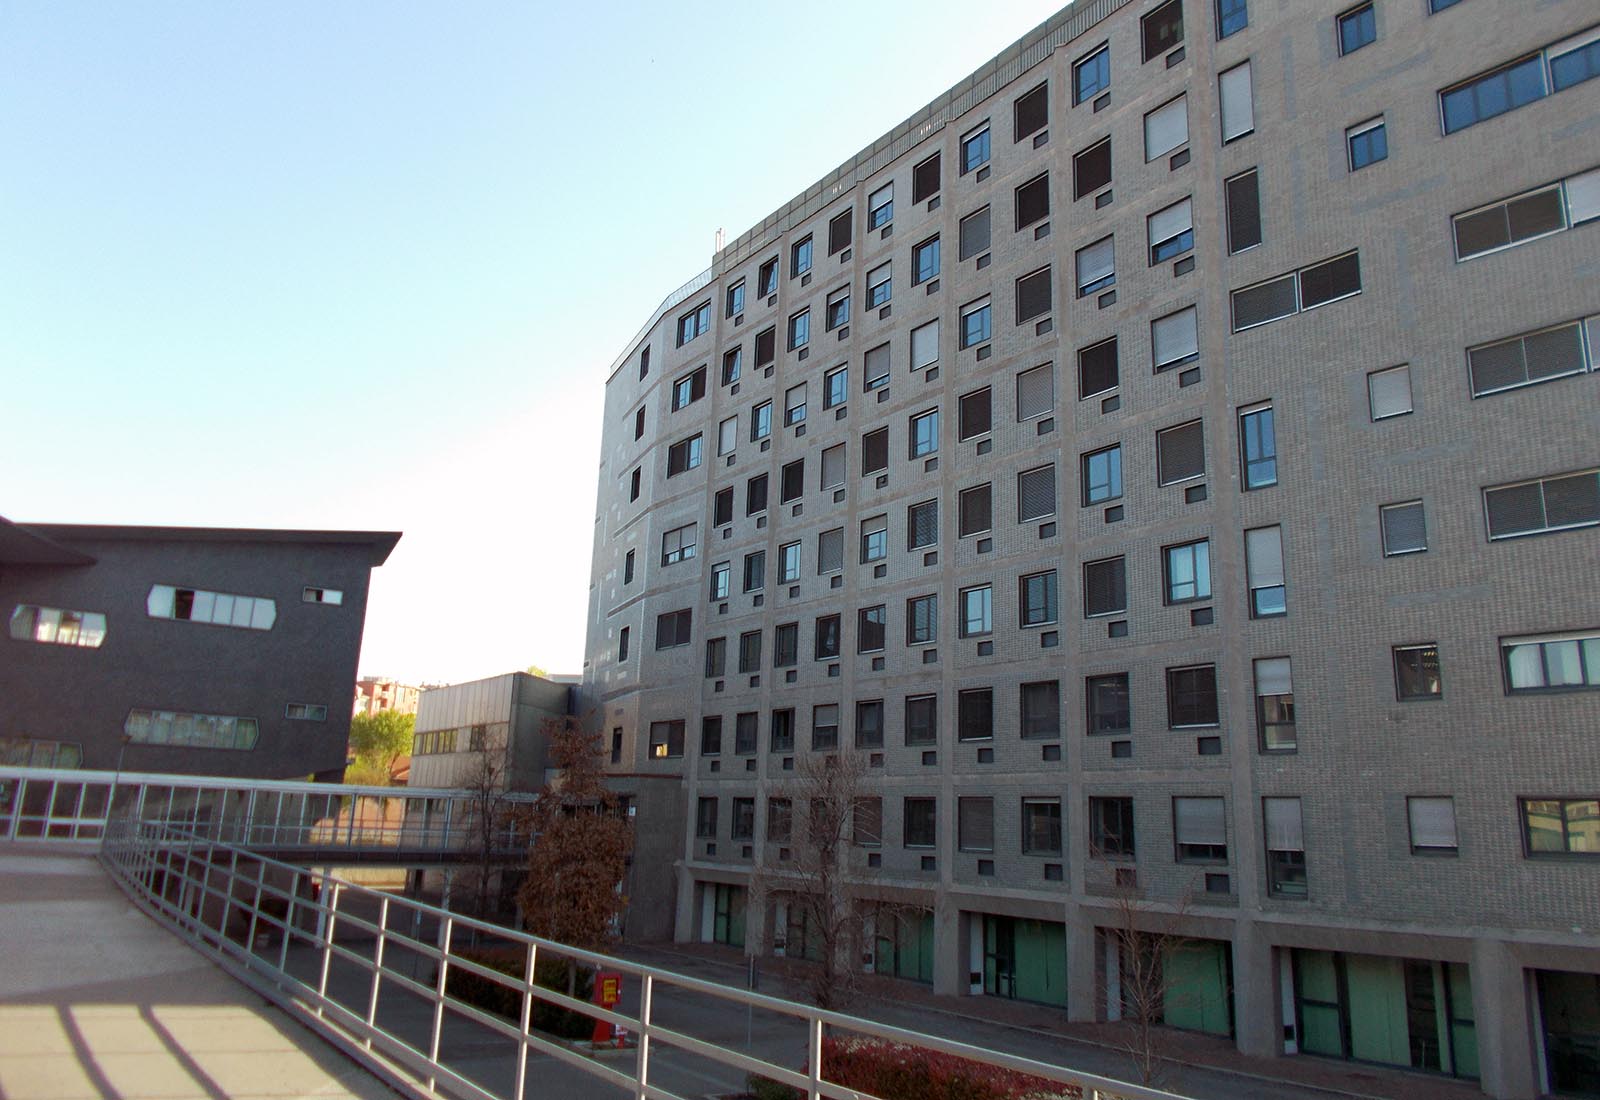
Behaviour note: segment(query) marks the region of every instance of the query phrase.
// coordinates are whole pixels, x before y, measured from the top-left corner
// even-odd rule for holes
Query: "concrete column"
[[[700,909],[693,875],[685,866],[676,867],[677,881],[674,918],[673,940],[677,943],[695,942],[699,940]]]
[[[934,911],[934,988],[936,993],[950,995],[965,995],[969,992],[967,943],[962,931],[959,907],[941,890],[936,901]]]
[[[1489,939],[1475,939],[1473,944],[1470,971],[1482,1091],[1501,1100],[1526,1100],[1541,1095],[1540,1069],[1535,1056],[1528,976],[1506,942]]]
[[[1096,957],[1097,946],[1094,921],[1089,911],[1075,902],[1069,901],[1066,906],[1065,920],[1067,963],[1067,1009],[1069,1022],[1093,1022],[1097,1020]]]
[[[1242,919],[1235,922],[1232,944],[1232,975],[1237,1049],[1242,1053],[1260,1057],[1276,1057],[1282,1053],[1283,1029],[1275,953],[1254,920]]]

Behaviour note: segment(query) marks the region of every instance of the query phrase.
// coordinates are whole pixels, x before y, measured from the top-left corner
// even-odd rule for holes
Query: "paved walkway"
[[[394,1100],[394,1092],[130,905],[90,856],[36,855],[14,848],[0,848],[0,1096],[8,1100],[249,1100],[296,1097],[342,1100]]]

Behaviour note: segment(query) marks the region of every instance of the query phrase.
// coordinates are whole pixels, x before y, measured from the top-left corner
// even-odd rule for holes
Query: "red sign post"
[[[622,985],[622,975],[617,972],[596,972],[594,981],[592,1003],[606,1009],[613,1009],[620,1001]],[[608,1021],[596,1019],[592,1040],[596,1044],[613,1041],[613,1025]]]

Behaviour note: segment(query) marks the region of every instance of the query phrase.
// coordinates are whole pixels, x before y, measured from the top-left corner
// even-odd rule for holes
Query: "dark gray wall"
[[[126,770],[278,778],[342,771],[372,562],[376,556],[372,543],[133,541],[105,537],[70,539],[52,536],[97,558],[97,565],[78,567],[0,566],[0,611],[7,620],[18,603],[100,612],[107,616],[107,639],[98,649],[16,641],[0,633],[0,737],[24,736],[80,742],[84,768],[115,768],[127,714],[134,707],[253,717],[261,730],[253,752],[128,744],[122,765]],[[269,632],[148,617],[145,598],[154,583],[275,599],[277,616]],[[286,703],[326,704],[328,712],[324,722],[290,721],[284,717]],[[343,590],[341,606],[303,603],[301,590],[308,585]]]

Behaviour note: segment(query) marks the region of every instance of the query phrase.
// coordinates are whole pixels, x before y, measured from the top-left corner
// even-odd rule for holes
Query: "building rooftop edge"
[[[794,226],[878,171],[974,105],[1047,58],[1060,46],[1076,38],[1133,0],[1073,0],[1009,46],[872,143],[773,212],[713,256],[711,265],[668,294],[614,359],[605,376],[608,384],[642,340],[667,311],[710,283],[715,274],[745,260],[763,244]]]
[[[163,541],[348,544],[368,545],[373,548],[373,567],[383,565],[402,536],[401,532],[331,530],[230,528],[65,524],[28,522],[9,524],[42,540],[50,542],[95,538],[131,541]]]

